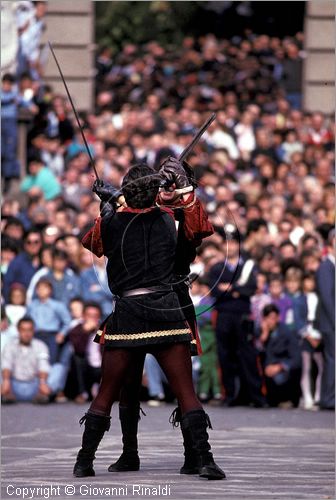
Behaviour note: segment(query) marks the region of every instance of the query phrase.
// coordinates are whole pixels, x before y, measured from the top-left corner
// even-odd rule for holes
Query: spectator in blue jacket
[[[317,313],[317,326],[322,335],[323,343],[323,350],[324,366],[322,379],[320,408],[333,410],[335,407],[335,299],[335,255],[334,251],[335,245],[335,232],[333,228],[329,233],[328,239],[327,256],[321,263],[317,271],[316,277],[317,291],[319,298],[319,303]]]
[[[208,281],[213,299],[215,299],[214,308],[218,313],[216,323],[216,335],[219,361],[221,369],[222,381],[225,388],[226,398],[224,402],[225,407],[238,404],[240,396],[257,407],[264,406],[266,402],[262,392],[262,381],[257,366],[257,354],[254,347],[250,341],[250,333],[253,325],[249,319],[251,310],[251,297],[256,291],[256,268],[252,259],[246,259],[240,256],[239,233],[232,224],[226,224],[225,230],[227,249],[227,258],[223,261],[216,264],[209,270]],[[239,378],[240,386],[240,391],[237,395],[236,378]]]
[[[36,289],[38,299],[33,300],[27,309],[27,314],[33,319],[36,329],[35,337],[43,341],[48,345],[50,353],[50,362],[52,365],[57,361],[59,352],[59,346],[63,344],[66,336],[68,332],[71,321],[71,317],[67,308],[63,303],[51,298],[53,291],[52,283],[46,278],[42,278],[38,283]]]
[[[39,254],[42,244],[41,234],[36,230],[32,229],[27,232],[24,238],[24,244],[23,246],[24,250],[17,255],[10,263],[4,278],[3,291],[5,302],[8,304],[10,288],[13,283],[20,283],[27,289],[31,279],[40,266],[40,261]]]
[[[275,304],[268,304],[263,310],[260,334],[257,339],[256,344],[261,354],[262,361],[266,383],[268,403],[272,406],[276,406],[283,402],[289,402],[295,406],[298,406],[300,395],[300,379],[301,355],[298,338],[295,333],[290,331],[286,325],[280,322],[280,310]]]

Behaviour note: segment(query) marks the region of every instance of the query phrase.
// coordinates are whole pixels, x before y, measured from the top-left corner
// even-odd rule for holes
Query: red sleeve
[[[104,255],[101,234],[101,217],[98,217],[95,222],[94,226],[85,234],[81,241],[83,246],[87,249],[94,253],[97,257],[101,257]]]
[[[207,214],[204,209],[200,201],[196,197],[191,199],[191,201],[183,202],[181,203],[184,213],[184,224],[185,234],[188,240],[192,241],[196,241],[199,245],[201,240],[213,234],[214,230],[212,224],[209,222]],[[193,197],[196,195],[192,195]]]

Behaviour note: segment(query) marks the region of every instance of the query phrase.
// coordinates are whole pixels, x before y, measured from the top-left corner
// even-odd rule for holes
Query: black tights
[[[138,401],[140,385],[139,380],[139,366],[142,368],[146,352],[153,354],[156,358],[166,376],[171,388],[178,400],[180,405],[182,414],[195,409],[200,409],[202,407],[195,393],[192,378],[192,369],[190,353],[190,346],[186,343],[178,343],[165,346],[156,346],[146,351],[140,348],[120,348],[105,350],[103,355],[102,366],[102,379],[98,394],[92,403],[90,409],[91,412],[101,415],[110,415],[111,410],[113,403],[119,399],[120,392],[125,383],[132,388],[132,381],[134,385],[133,393],[135,400]],[[131,380],[131,374],[134,374],[135,379]]]

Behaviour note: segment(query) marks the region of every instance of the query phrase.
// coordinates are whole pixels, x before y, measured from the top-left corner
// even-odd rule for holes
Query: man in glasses
[[[33,229],[27,232],[24,238],[23,249],[10,263],[4,278],[4,289],[3,291],[6,303],[7,301],[8,303],[10,286],[14,283],[20,283],[26,288],[27,288],[31,279],[34,274],[40,267],[40,259],[39,254],[41,249],[42,241],[41,234],[37,231]]]

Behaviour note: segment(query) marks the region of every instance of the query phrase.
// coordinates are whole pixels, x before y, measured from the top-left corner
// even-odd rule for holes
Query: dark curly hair
[[[146,208],[150,207],[154,204],[158,191],[160,179],[156,171],[144,163],[132,166],[124,177],[122,183],[122,191],[128,206],[134,208]]]

